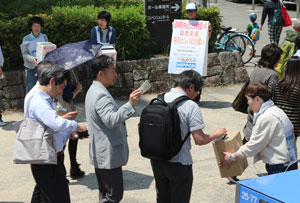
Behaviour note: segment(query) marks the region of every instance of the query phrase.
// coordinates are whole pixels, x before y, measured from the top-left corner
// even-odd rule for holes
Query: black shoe
[[[79,165],[80,167],[80,164],[76,164],[78,163],[71,165],[70,173],[70,177],[73,179],[75,179],[83,177],[85,174],[85,172],[80,170]]]
[[[232,185],[230,184],[236,184],[237,180],[238,181],[240,180],[236,177],[238,176],[233,176],[231,177],[227,177],[227,179],[229,180],[228,184]]]

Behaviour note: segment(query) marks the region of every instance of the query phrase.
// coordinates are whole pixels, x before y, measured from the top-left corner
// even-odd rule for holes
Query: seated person
[[[110,21],[111,19],[111,15],[110,13],[106,11],[103,11],[98,14],[98,25],[91,29],[91,41],[96,44],[100,44],[109,45],[115,46],[116,36],[116,31],[113,27],[109,26]]]

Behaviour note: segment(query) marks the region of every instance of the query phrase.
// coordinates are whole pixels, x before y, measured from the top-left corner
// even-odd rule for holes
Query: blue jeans
[[[287,171],[289,171],[293,170],[298,169],[298,165],[297,165],[298,163],[297,162],[293,164],[287,169],[287,166],[289,165],[285,164],[278,164],[272,165],[266,164],[266,166],[265,166],[268,173],[268,175],[275,174],[275,173],[279,173]]]
[[[35,69],[30,69],[25,67],[26,81],[26,94],[34,87],[37,81],[36,71],[36,67]]]

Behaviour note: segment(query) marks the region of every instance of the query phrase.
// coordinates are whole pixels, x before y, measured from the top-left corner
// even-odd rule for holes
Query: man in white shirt
[[[68,184],[65,167],[63,162],[64,158],[63,149],[67,139],[67,135],[73,132],[79,132],[86,131],[87,129],[85,124],[77,123],[76,121],[63,118],[57,115],[54,99],[59,95],[61,95],[69,77],[68,73],[61,66],[54,64],[42,70],[38,79],[40,86],[34,90],[33,95],[28,101],[25,117],[35,119],[52,130],[59,133],[53,135],[56,144],[57,160],[57,165],[47,164],[41,165],[35,164],[31,164],[31,170],[37,186],[40,189],[39,194],[41,199],[32,199],[32,202],[61,202],[66,203],[70,202],[70,198]]]
[[[191,194],[193,178],[192,165],[193,162],[190,150],[191,150],[191,137],[188,137],[184,143],[179,153],[167,161],[163,160],[151,160],[151,164],[156,184],[157,198],[158,203],[168,202],[177,203],[189,203]],[[180,124],[182,140],[184,139],[188,132],[191,132],[194,141],[196,145],[203,145],[207,144],[216,138],[221,137],[226,135],[226,128],[218,128],[210,134],[206,134],[202,131],[205,127],[200,109],[195,101],[189,100],[185,100],[177,105],[177,108],[180,119]],[[192,99],[194,99],[198,94],[203,85],[203,81],[199,73],[193,70],[189,70],[181,73],[178,77],[175,84],[175,88],[172,89],[164,95],[164,100],[168,103],[173,101],[179,97],[184,95]]]

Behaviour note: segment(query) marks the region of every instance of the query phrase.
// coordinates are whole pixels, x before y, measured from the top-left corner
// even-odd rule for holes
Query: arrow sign
[[[181,9],[180,3],[171,2],[171,12],[178,12],[179,11],[180,13],[180,7]]]

